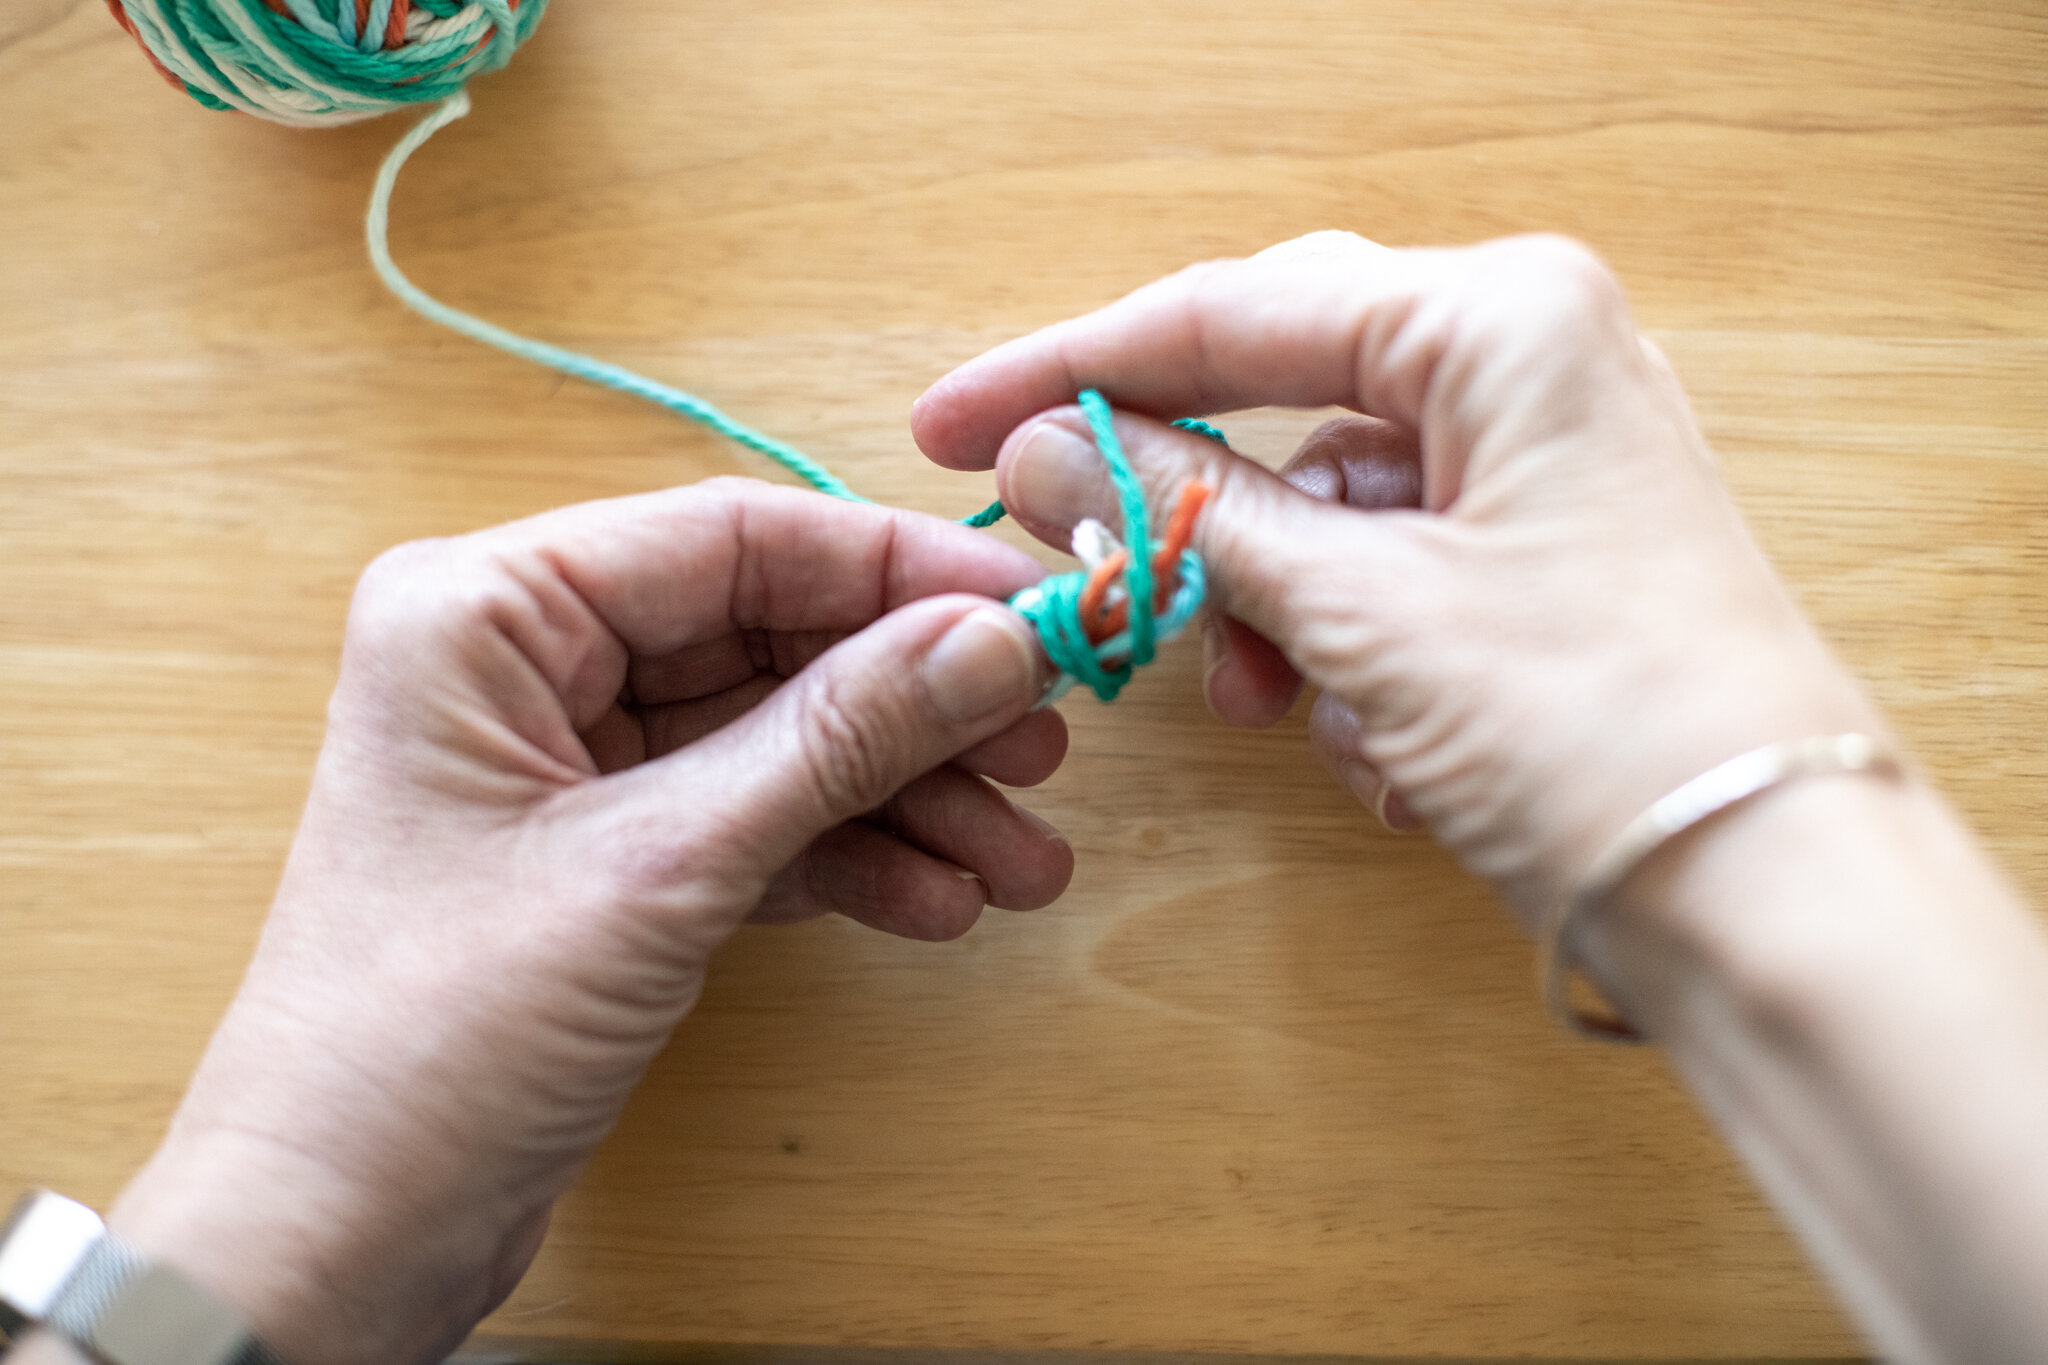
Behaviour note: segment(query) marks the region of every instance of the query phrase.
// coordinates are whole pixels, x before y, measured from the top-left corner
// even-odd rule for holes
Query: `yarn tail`
[[[398,142],[379,169],[366,220],[366,235],[372,264],[385,285],[413,310],[433,322],[497,349],[568,375],[652,402],[773,460],[820,492],[855,502],[869,502],[822,465],[791,446],[744,424],[697,396],[601,360],[518,334],[436,300],[417,286],[394,263],[387,244],[390,205],[399,173],[412,155],[439,130],[470,113],[471,103],[466,91],[460,91],[433,110]],[[999,501],[963,521],[981,528],[1000,520],[1006,511]]]

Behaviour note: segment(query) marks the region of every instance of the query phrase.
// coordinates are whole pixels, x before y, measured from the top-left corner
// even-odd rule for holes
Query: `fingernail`
[[[1067,842],[1055,827],[1035,813],[1022,807],[1013,807],[1020,818],[1045,837],[1048,841],[1063,844]]]
[[[1347,790],[1362,804],[1379,814],[1379,800],[1383,789],[1376,772],[1368,765],[1357,760],[1347,759],[1338,764],[1338,777]]]
[[[1202,689],[1205,702],[1212,714],[1218,714],[1214,689],[1217,673],[1227,660],[1227,652],[1221,627],[1211,614],[1204,613],[1201,634],[1204,663]]]
[[[1005,468],[1005,491],[1010,502],[1036,520],[1058,526],[1071,526],[1088,516],[1101,514],[1107,489],[1103,459],[1092,443],[1053,421],[1042,421],[1026,438]]]
[[[926,654],[923,672],[932,704],[943,718],[954,723],[968,723],[1003,708],[1023,709],[1037,698],[1040,671],[1035,640],[1028,638],[1025,621],[1003,607],[978,608],[954,625]]]
[[[1389,785],[1382,783],[1373,805],[1374,813],[1386,830],[1397,835],[1407,835],[1415,832],[1421,828],[1421,822],[1413,813],[1399,794]]]
[[[989,889],[985,880],[975,873],[964,869],[956,868],[956,874],[961,880],[976,883],[979,891],[982,904],[986,906],[989,900]]]
[[[1372,767],[1362,761],[1347,759],[1338,765],[1338,775],[1343,784],[1360,803],[1368,807],[1383,826],[1391,833],[1402,834],[1413,832],[1420,825],[1391,786],[1383,782]]]
[[[1381,784],[1372,805],[1373,812],[1380,823],[1388,832],[1398,834],[1403,832],[1395,827],[1389,817],[1389,803],[1393,794],[1390,786]]]

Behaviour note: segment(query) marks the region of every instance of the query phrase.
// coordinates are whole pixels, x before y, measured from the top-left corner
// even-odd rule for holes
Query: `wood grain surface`
[[[987,499],[988,479],[935,471],[908,444],[906,405],[952,363],[1192,261],[1338,225],[1394,243],[1463,241],[1539,227],[1577,233],[1606,253],[1690,387],[1741,501],[1797,591],[2037,905],[2048,898],[2048,5],[1388,1],[560,0],[529,47],[401,183],[394,249],[424,286],[502,322],[681,382],[820,457],[872,497],[957,516]],[[1191,649],[1177,648],[1115,708],[1070,701],[1074,756],[1037,802],[1079,850],[1071,894],[942,947],[891,941],[838,922],[743,934],[559,1215],[538,1264],[484,1333],[504,1351],[681,1360],[691,1344],[862,1348],[850,1355],[699,1350],[691,1360],[962,1359],[975,1350],[1478,1357],[1845,1357],[1858,1338],[1655,1055],[1579,1046],[1547,1028],[1531,995],[1527,949],[1485,893],[1426,841],[1381,835],[1314,767],[1298,715],[1272,734],[1233,733],[1206,717]],[[310,134],[205,111],[162,85],[97,2],[0,0],[0,1187],[41,1181],[103,1205],[152,1146],[253,942],[308,780],[352,578],[380,548],[584,499],[766,467],[674,419],[440,334],[385,295],[365,264],[359,221],[373,169],[404,121]],[[1308,417],[1262,412],[1226,422],[1241,447],[1279,460]]]

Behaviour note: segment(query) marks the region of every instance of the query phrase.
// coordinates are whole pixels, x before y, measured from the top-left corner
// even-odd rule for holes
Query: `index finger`
[[[1099,389],[1118,406],[1164,420],[1258,406],[1343,407],[1419,430],[1438,428],[1425,446],[1459,449],[1518,403],[1532,428],[1577,414],[1545,411],[1541,399],[1568,385],[1589,357],[1604,352],[1642,369],[1641,351],[1620,287],[1592,251],[1564,238],[1536,234],[1459,248],[1389,249],[1343,233],[1323,233],[1289,242],[1250,258],[1199,265],[1139,290],[1104,309],[997,348],[940,380],[913,409],[913,431],[924,452],[942,466],[990,468],[1006,435],[1030,416],[1071,401],[1082,389]],[[1463,460],[1447,456],[1448,488]]]
[[[1323,233],[1289,242],[1247,259],[1206,262],[1146,286],[1107,307],[999,346],[941,378],[914,406],[911,427],[918,444],[933,461],[953,469],[990,468],[1006,435],[1031,415],[1070,402],[1082,389],[1099,388],[1118,407],[1165,419],[1268,405],[1361,408],[1359,352],[1365,327],[1405,311],[1420,296],[1442,251],[1393,251],[1347,233]]]

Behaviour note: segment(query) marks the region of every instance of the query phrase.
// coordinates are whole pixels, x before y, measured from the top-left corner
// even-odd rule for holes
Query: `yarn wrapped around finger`
[[[241,111],[288,125],[325,126],[371,118],[405,106],[448,99],[475,76],[503,67],[539,24],[548,0],[106,0],[116,19],[135,37],[166,80],[209,108]]]

